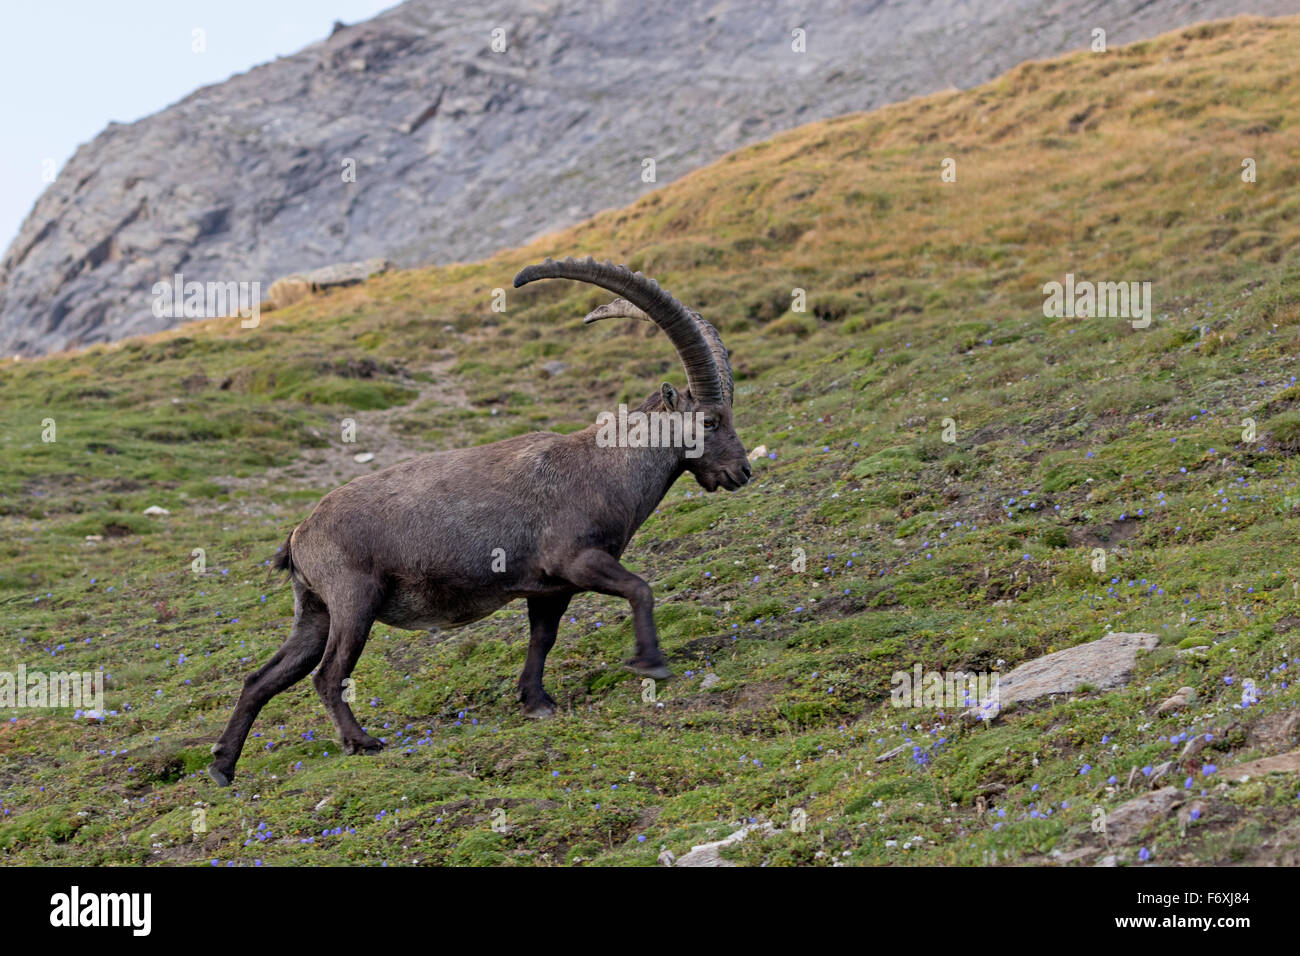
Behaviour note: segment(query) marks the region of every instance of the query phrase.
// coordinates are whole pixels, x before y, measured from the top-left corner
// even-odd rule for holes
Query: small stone
[[[714,673],[707,674],[702,681],[700,687],[705,690],[717,685],[721,682],[720,678]]]
[[[769,822],[761,825],[748,824],[721,840],[695,846],[686,854],[675,862],[674,866],[725,867],[736,867],[735,863],[722,858],[719,854],[720,849],[742,841],[753,832],[762,832],[766,835],[774,831],[773,824]]]
[[[353,458],[354,462],[361,464],[367,463],[373,461],[376,457],[373,453],[367,452],[354,454]]]
[[[1165,775],[1175,766],[1174,761],[1165,761],[1155,767],[1151,775],[1148,779],[1148,786],[1154,787],[1156,781]]]
[[[156,505],[151,505],[143,511],[143,514],[149,516],[162,516],[169,515],[171,511]]]
[[[1195,689],[1185,686],[1180,688],[1170,697],[1161,703],[1157,709],[1157,714],[1163,714],[1170,713],[1188,706],[1195,699]]]
[[[1190,738],[1184,746],[1179,756],[1180,763],[1198,755],[1208,744],[1207,735],[1203,733],[1199,733]]]
[[[1129,800],[1105,816],[1106,835],[1112,842],[1123,844],[1139,837],[1149,827],[1185,801],[1184,795],[1177,787],[1166,787]]]
[[[876,757],[874,762],[881,763],[899,755],[909,748],[907,744],[902,744]]]

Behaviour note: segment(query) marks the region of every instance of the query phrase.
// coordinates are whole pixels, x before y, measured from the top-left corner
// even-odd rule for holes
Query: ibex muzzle
[[[228,785],[250,728],[266,701],[314,671],[315,686],[349,754],[374,752],[384,744],[364,731],[342,696],[375,620],[406,629],[448,628],[477,621],[516,598],[527,599],[531,638],[518,690],[524,713],[537,718],[553,715],[556,704],[543,688],[543,668],[572,595],[590,590],[627,599],[634,614],[635,654],[627,663],[637,674],[660,679],[671,676],[654,628],[652,588],[618,561],[631,538],[683,472],[690,471],[707,491],[740,488],[752,473],[732,419],[733,375],[725,348],[715,328],[639,272],[589,259],[544,262],[522,270],[513,281],[517,287],[541,278],[572,278],[605,288],[621,297],[587,316],[588,322],[613,316],[644,318],[659,326],[677,350],[688,380],[685,393],[666,383],[639,407],[639,413],[679,413],[703,424],[704,441],[689,457],[683,444],[608,443],[596,424],[573,434],[534,433],[483,446],[424,455],[356,479],[327,495],[290,535],[274,563],[291,574],[296,614],[290,637],[269,661],[246,679],[232,717],[215,747],[210,773],[219,785]]]

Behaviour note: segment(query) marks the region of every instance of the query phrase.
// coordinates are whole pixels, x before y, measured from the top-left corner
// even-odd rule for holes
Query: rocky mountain
[[[1099,27],[1111,47],[1192,22],[1243,13],[1271,15],[1300,12],[1300,0],[695,0],[659,7],[638,1],[490,0],[467,7],[449,0],[411,0],[367,22],[337,26],[331,36],[295,54],[199,90],[175,105],[130,125],[113,124],[78,151],[38,201],[0,264],[0,353],[32,354],[167,328],[181,320],[154,314],[152,286],[177,274],[202,282],[259,282],[345,260],[384,256],[402,265],[474,259],[633,199],[735,148],[802,123],[954,86],[967,87],[990,79],[1018,62],[1088,45]]]

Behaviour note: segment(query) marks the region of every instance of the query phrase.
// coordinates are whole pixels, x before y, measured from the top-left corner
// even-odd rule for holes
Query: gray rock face
[[[1113,46],[1196,21],[1244,12],[1278,14],[1300,11],[1300,0],[833,0],[682,0],[666,6],[619,0],[601,2],[412,0],[369,21],[340,29],[320,43],[195,93],[159,113],[129,125],[113,124],[78,151],[38,201],[0,265],[0,354],[33,353],[159,330],[179,320],[153,314],[152,285],[180,272],[187,282],[262,282],[328,264],[384,256],[404,265],[474,259],[617,206],[743,145],[811,120],[861,110],[941,88],[979,84],[1024,60],[1084,47],[1098,26]],[[643,159],[655,159],[656,183],[642,182]],[[806,53],[792,50],[794,29],[806,30]],[[498,28],[506,49],[491,49]]]

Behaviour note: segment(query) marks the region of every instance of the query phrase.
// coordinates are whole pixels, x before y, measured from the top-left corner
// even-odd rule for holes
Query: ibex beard
[[[572,434],[534,433],[483,446],[424,455],[357,479],[326,495],[284,543],[274,565],[290,574],[296,604],[292,633],[268,662],[246,678],[231,718],[213,750],[210,774],[220,786],[230,785],[242,747],[260,710],[271,698],[314,671],[313,682],[348,754],[378,752],[384,744],[364,731],[344,699],[344,684],[353,672],[374,621],[405,629],[449,628],[472,623],[519,597],[527,601],[531,637],[517,692],[526,716],[552,716],[557,705],[543,687],[543,667],[572,596],[588,591],[626,598],[634,614],[635,652],[627,663],[636,674],[661,680],[671,675],[655,631],[651,587],[619,562],[633,535],[681,475],[689,471],[706,491],[735,490],[747,483],[752,471],[732,420],[733,377],[727,351],[714,327],[651,280],[620,266],[570,258],[527,267],[514,278],[516,288],[541,278],[567,278],[594,284],[621,297],[587,315],[586,323],[613,317],[645,319],[659,325],[678,353],[688,381],[684,392],[666,383],[639,406],[641,414],[676,413],[703,423],[703,445],[655,444],[600,442],[598,424]]]

